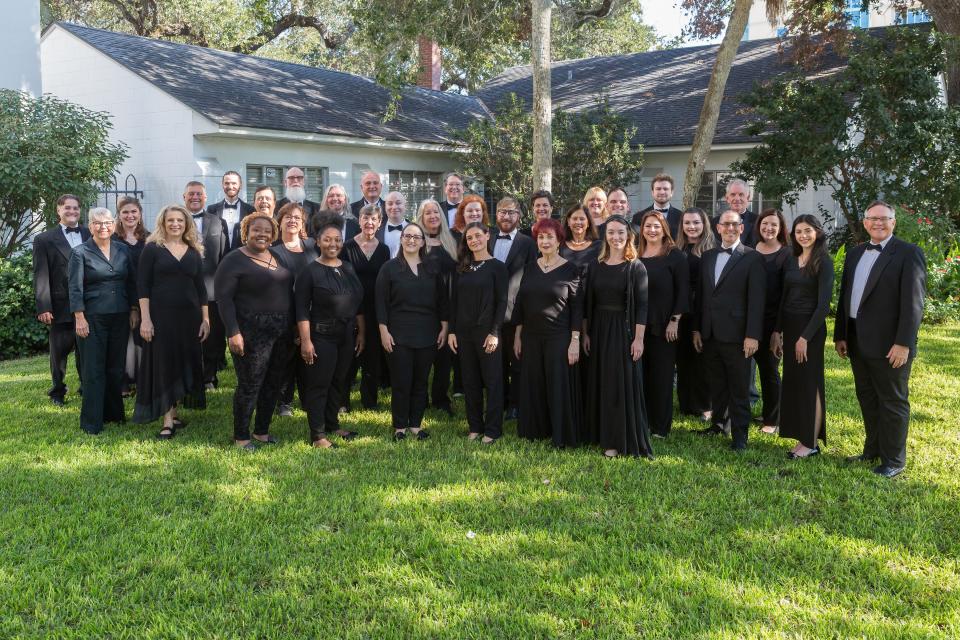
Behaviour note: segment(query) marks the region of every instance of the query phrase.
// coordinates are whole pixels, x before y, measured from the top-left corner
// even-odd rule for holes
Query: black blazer
[[[351,203],[351,211],[355,217],[359,218],[359,214],[362,207],[366,205],[366,201],[362,198],[357,201]],[[377,203],[381,211],[382,218],[386,218],[386,213],[385,202],[382,198],[378,198]]]
[[[703,254],[701,261],[698,308],[694,318],[694,328],[700,332],[704,340],[712,339],[728,343],[740,343],[746,338],[760,339],[762,335],[765,298],[766,277],[761,256],[754,250],[740,243],[732,253],[715,286],[714,273],[720,248],[712,249]]]
[[[203,264],[203,275],[209,301],[215,301],[214,286],[214,278],[219,264],[228,251],[230,245],[226,223],[222,218],[211,213],[203,213],[203,232],[201,240],[204,247]]]
[[[236,249],[239,245],[239,224],[246,216],[255,211],[253,206],[239,199],[238,204],[239,214],[237,223],[233,228],[229,245],[228,250]],[[225,200],[213,204],[209,205],[206,210],[209,213],[222,218]]]
[[[82,311],[87,315],[118,313],[128,313],[137,303],[136,277],[135,268],[128,246],[122,240],[111,240],[110,257],[108,261],[92,238],[72,249],[68,266],[70,312]]]
[[[48,312],[53,313],[54,323],[64,323],[72,321],[69,298],[68,279],[68,264],[71,252],[71,247],[59,225],[35,237],[33,245],[33,256],[34,284],[37,315]],[[81,239],[86,242],[91,236],[89,230],[81,225],[80,229]]]
[[[744,228],[740,238],[741,243],[751,248],[755,247],[756,243],[754,237],[754,228],[756,224],[757,214],[748,209],[742,216],[742,220]],[[722,241],[717,228],[720,216],[719,215],[711,219],[711,223],[713,232],[718,244]]]
[[[513,240],[505,262],[509,276],[506,314],[505,312],[504,324],[511,324],[514,305],[519,288],[525,266],[537,259],[538,253],[536,242],[530,237],[523,234],[518,231]],[[493,226],[490,230],[490,238],[488,242],[488,249],[491,256],[493,256],[497,237],[500,233],[499,228]]]
[[[909,347],[911,356],[915,355],[919,327],[922,319],[926,282],[926,267],[924,254],[918,246],[901,240],[893,236],[877,259],[866,282],[856,323],[856,330],[858,347],[866,357],[884,358],[894,344]],[[834,341],[844,341],[848,339],[850,303],[856,266],[865,252],[865,243],[850,250],[845,259],[837,308]]]
[[[683,214],[683,211],[671,205],[665,217],[673,240],[677,241]],[[631,222],[635,230],[639,233],[640,223],[643,215],[655,208],[651,205],[633,215]]]
[[[385,216],[382,219],[382,223],[376,232],[375,236],[380,242],[384,242],[386,228],[387,224],[389,224]],[[405,218],[401,223],[403,227],[406,227],[409,223]]]

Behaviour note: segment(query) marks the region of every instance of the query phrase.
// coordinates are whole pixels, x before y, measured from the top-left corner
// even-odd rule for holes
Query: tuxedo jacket
[[[909,347],[911,356],[915,355],[919,328],[922,319],[926,280],[926,267],[924,254],[919,247],[893,236],[880,254],[871,270],[865,285],[856,319],[857,348],[868,358],[885,358],[893,344]],[[848,339],[851,294],[857,265],[865,252],[866,244],[861,244],[850,251],[845,258],[837,307],[834,341],[844,341]]]
[[[68,265],[71,252],[71,247],[63,233],[61,226],[57,224],[54,228],[42,233],[35,237],[33,244],[33,266],[34,276],[33,280],[37,315],[48,312],[53,313],[54,323],[64,323],[71,322],[73,318],[70,310],[68,280]],[[80,229],[81,239],[86,242],[91,236],[89,230],[81,225]]]
[[[742,220],[744,228],[740,238],[741,243],[749,247],[755,247],[756,243],[754,236],[754,228],[756,224],[757,215],[748,208],[742,216]],[[717,228],[720,216],[719,215],[711,219],[711,223],[713,232],[718,244],[722,241]]]
[[[359,214],[362,207],[367,203],[363,198],[362,198],[357,201],[351,203],[351,210],[354,217],[359,218]],[[386,219],[386,213],[385,202],[382,198],[378,198],[377,203],[381,211],[382,217]]]
[[[239,245],[239,224],[246,216],[255,211],[253,206],[239,199],[238,204],[238,222],[234,226],[232,231],[228,250],[236,249]],[[220,202],[207,206],[207,212],[222,218],[225,200],[221,200]]]
[[[452,222],[451,216],[447,213],[451,208],[455,208],[460,205],[454,205],[445,200],[438,202],[442,213],[445,217],[447,219],[448,225],[452,230]]]
[[[377,239],[381,242],[385,242],[385,236],[386,228],[389,223],[385,217],[384,217],[382,222],[375,235]],[[401,223],[403,227],[406,227],[409,223],[405,218]]]
[[[71,312],[83,311],[87,316],[100,314],[127,313],[138,304],[135,267],[128,245],[120,240],[111,240],[109,261],[103,254],[92,238],[72,249],[68,267],[69,295]]]
[[[218,266],[230,247],[227,224],[222,218],[211,213],[203,213],[203,232],[201,240],[204,247],[203,264],[203,275],[209,301],[215,301],[214,279]],[[239,235],[239,224],[235,226]]]
[[[766,276],[761,255],[754,250],[740,243],[732,253],[715,284],[715,269],[720,248],[711,249],[702,255],[697,312],[694,317],[695,329],[700,332],[704,340],[714,339],[725,343],[740,343],[746,338],[760,339],[763,332],[763,319],[766,289]]]
[[[683,211],[671,205],[665,217],[672,237],[676,243],[681,226]],[[640,231],[640,223],[644,214],[654,209],[652,204],[634,215],[631,222],[638,235]]]
[[[511,324],[514,305],[525,266],[537,259],[538,251],[536,242],[530,237],[518,232],[513,240],[505,262],[509,277],[507,303],[504,324]],[[489,253],[493,256],[497,237],[501,232],[496,226],[490,229],[490,238],[488,244]]]

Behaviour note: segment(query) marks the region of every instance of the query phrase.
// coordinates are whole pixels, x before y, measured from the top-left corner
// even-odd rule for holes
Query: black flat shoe
[[[157,434],[157,438],[161,440],[169,440],[174,437],[175,433],[176,426],[174,425],[170,427],[165,427]]]
[[[697,430],[694,431],[699,435],[723,435],[725,432],[723,428],[718,425],[714,424],[706,428]]]
[[[416,436],[417,440],[423,440],[427,439],[431,437],[431,435],[426,429],[422,429],[416,433]]]
[[[895,467],[883,464],[873,468],[873,473],[889,479],[891,479],[899,475],[904,471],[904,467]]]
[[[795,460],[802,459],[818,455],[821,453],[820,448],[816,448],[811,450],[805,455],[799,455],[792,451],[787,453],[787,458]]]
[[[400,441],[405,440],[407,436],[405,431],[395,431],[393,435],[394,442],[395,441]]]
[[[349,441],[354,439],[359,436],[358,432],[348,431],[344,433],[338,433],[336,434],[344,440]]]
[[[268,435],[266,439],[262,439],[254,437],[253,440],[261,444],[270,444],[268,445],[276,444],[279,442],[274,436]]]
[[[248,453],[255,452],[257,449],[255,445],[251,442],[249,442],[244,445],[235,445],[236,448],[240,450]]]
[[[54,397],[50,399],[51,404],[55,406],[60,408],[64,407],[64,399],[56,397]]]

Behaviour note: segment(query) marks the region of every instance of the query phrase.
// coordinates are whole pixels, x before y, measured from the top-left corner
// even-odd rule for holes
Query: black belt
[[[622,313],[626,311],[625,307],[618,306],[614,305],[604,305],[596,305],[596,310],[602,311]]]

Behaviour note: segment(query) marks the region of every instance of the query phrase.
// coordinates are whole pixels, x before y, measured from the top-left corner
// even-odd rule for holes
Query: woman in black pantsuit
[[[340,428],[338,415],[344,396],[349,390],[347,377],[355,354],[364,350],[364,319],[361,313],[364,290],[352,266],[341,259],[343,218],[333,212],[313,217],[316,225],[319,257],[298,274],[295,287],[296,318],[300,340],[300,352],[303,363],[300,370],[300,398],[307,415],[312,445],[317,448],[329,448],[335,446],[327,437],[332,431],[348,441],[358,434]]]
[[[423,415],[427,405],[429,372],[437,350],[445,345],[447,333],[447,300],[446,283],[437,264],[425,260],[425,232],[417,223],[410,223],[402,229],[400,253],[382,268],[377,280],[376,293],[377,316],[381,344],[388,355],[392,390],[391,407],[395,441],[405,439],[408,430],[420,441],[430,436],[429,432],[421,428]]]
[[[255,450],[250,434],[250,422],[256,408],[256,416],[253,437],[258,443],[273,444],[277,440],[269,434],[269,427],[279,398],[280,390],[293,341],[290,331],[291,289],[292,273],[282,265],[270,251],[270,246],[278,238],[278,226],[273,218],[260,213],[251,213],[242,219],[240,233],[243,247],[227,254],[218,267],[215,279],[218,308],[225,327],[237,377],[237,386],[233,397],[234,445],[246,451]]]
[[[665,438],[670,434],[673,418],[673,386],[680,321],[682,314],[689,311],[689,275],[687,259],[682,252],[676,249],[666,221],[660,212],[652,210],[641,216],[639,246],[640,258],[646,268],[648,284],[647,326],[644,335],[644,392],[651,433],[655,437]]]
[[[460,243],[458,266],[453,288],[452,309],[448,342],[452,351],[460,357],[470,440],[483,436],[482,442],[489,445],[502,435],[503,412],[502,365],[499,337],[506,310],[508,281],[506,266],[491,256],[488,250],[489,230],[482,222],[472,222],[466,226]],[[483,409],[483,388],[487,391],[485,413]]]
[[[206,288],[203,277],[203,251],[192,216],[182,206],[170,205],[160,212],[155,229],[141,255],[138,277],[139,302],[141,313],[140,334],[145,343],[138,375],[138,388],[133,420],[138,423],[151,422],[162,417],[163,423],[157,438],[166,440],[173,437],[176,430],[184,426],[177,413],[177,405],[181,402],[191,408],[206,408],[201,343],[210,333]]]
[[[646,270],[638,258],[628,220],[617,214],[607,219],[599,261],[587,270],[587,283],[584,327],[587,333],[585,348],[589,356],[585,423],[590,430],[589,439],[600,444],[608,458],[624,454],[653,458],[644,399],[640,359],[643,354],[648,299]]]
[[[555,447],[576,446],[579,442],[582,414],[581,390],[577,364],[580,354],[580,336],[582,321],[582,299],[580,295],[581,271],[577,265],[559,256],[558,251],[566,236],[559,221],[543,218],[535,224],[532,231],[541,255],[539,259],[525,267],[516,297],[513,316],[517,324],[513,350],[521,365],[520,378],[523,391],[519,399],[518,435],[530,439],[551,438]]]
[[[380,343],[376,312],[375,292],[377,279],[380,270],[390,259],[390,251],[386,244],[377,240],[376,233],[382,222],[382,212],[377,205],[365,205],[359,212],[360,233],[344,243],[340,257],[344,261],[351,264],[362,285],[364,293],[362,311],[365,321],[364,350],[354,361],[349,379],[352,383],[358,368],[361,374],[360,387],[361,404],[365,409],[376,409],[378,404],[378,394],[381,378],[381,367],[384,357]],[[347,395],[342,400],[344,406],[349,406],[349,399]]]
[[[682,414],[696,416],[705,422],[709,421],[712,414],[710,406],[709,383],[705,371],[702,354],[695,349],[693,342],[693,310],[697,308],[697,294],[699,283],[700,265],[701,255],[715,246],[715,237],[710,228],[710,223],[705,211],[695,206],[685,210],[681,222],[681,228],[677,245],[687,258],[690,287],[689,300],[689,312],[682,315],[678,329],[677,362],[677,393],[679,409]]]
[[[777,322],[777,332],[772,340],[774,348],[783,359],[784,365],[779,434],[783,438],[795,438],[799,443],[787,454],[792,460],[820,454],[818,440],[826,441],[825,426],[824,350],[826,335],[825,318],[829,312],[834,276],[833,262],[826,248],[826,237],[819,220],[814,216],[805,213],[795,219],[792,234],[794,259],[790,259],[784,281],[783,294]]]
[[[787,237],[786,223],[780,211],[774,208],[767,208],[757,218],[754,229],[755,248],[763,257],[766,279],[766,291],[764,307],[764,325],[758,348],[754,356],[761,386],[762,408],[762,433],[775,434],[779,422],[781,383],[779,371],[780,359],[775,350],[771,349],[771,336],[774,330],[780,304],[785,267],[790,254]]]

